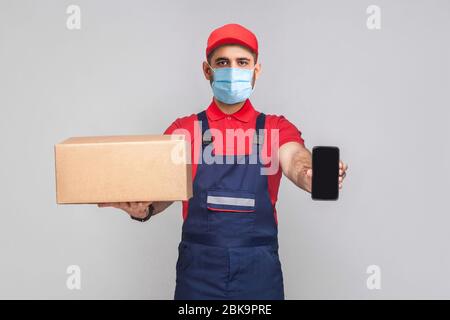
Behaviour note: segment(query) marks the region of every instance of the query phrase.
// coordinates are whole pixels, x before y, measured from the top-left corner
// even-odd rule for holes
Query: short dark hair
[[[257,56],[255,52],[254,52],[250,49],[248,47],[237,44],[225,44],[216,48],[209,53],[207,57],[207,61],[211,66],[211,59],[215,51],[219,48],[226,45],[237,46],[243,48],[251,53],[254,59],[254,62],[256,65],[257,61]]]

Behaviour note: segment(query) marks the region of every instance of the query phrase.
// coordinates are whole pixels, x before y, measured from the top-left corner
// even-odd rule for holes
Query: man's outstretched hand
[[[312,189],[312,177],[313,173],[312,168],[312,155],[310,151],[303,146],[296,142],[288,142],[280,147],[280,164],[284,174],[300,188],[310,193]],[[346,172],[349,167],[341,159],[339,162],[339,189],[342,189],[344,180],[346,176]]]
[[[132,217],[136,218],[141,219],[145,218],[147,215],[147,207],[153,202],[115,202],[113,203],[100,203],[99,202],[98,207],[113,207],[124,210],[127,213]]]

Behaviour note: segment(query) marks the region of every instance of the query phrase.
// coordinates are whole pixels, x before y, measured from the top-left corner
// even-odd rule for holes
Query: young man
[[[206,79],[210,82],[214,96],[210,105],[205,111],[176,119],[164,134],[179,132],[186,134],[191,141],[193,172],[193,198],[183,202],[183,229],[176,269],[177,276],[175,294],[175,299],[284,299],[283,276],[278,255],[277,214],[275,207],[280,180],[282,173],[301,189],[311,193],[311,153],[305,146],[299,130],[283,116],[267,115],[255,110],[249,99],[261,71],[261,65],[258,61],[258,42],[254,34],[243,26],[235,24],[228,24],[213,31],[208,39],[203,71]],[[134,219],[145,221],[151,216],[163,211],[172,202],[111,203],[98,206],[112,206],[123,209]],[[339,179],[339,188],[341,188],[348,166],[340,160]]]

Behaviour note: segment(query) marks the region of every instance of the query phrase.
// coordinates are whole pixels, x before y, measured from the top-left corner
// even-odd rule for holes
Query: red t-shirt
[[[239,136],[238,132],[244,132],[249,129],[254,131],[246,131],[249,132],[254,132],[257,117],[260,112],[254,109],[250,101],[247,99],[242,108],[236,112],[228,115],[222,112],[213,99],[206,111],[208,119],[209,126],[215,139],[213,143],[215,154],[221,154],[234,155],[243,153],[248,154],[251,150],[251,146],[250,139],[244,137],[245,143],[240,144],[237,140]],[[272,148],[277,145],[273,143],[277,137],[276,131],[278,134],[278,146],[280,147],[285,143],[293,141],[304,145],[304,141],[301,135],[301,131],[283,116],[267,114],[265,122],[264,141],[262,149],[262,159],[269,159],[274,151]],[[165,130],[164,134],[183,133],[188,134],[191,142],[192,170],[192,177],[195,178],[197,167],[197,161],[193,160],[199,155],[199,151],[201,138],[201,127],[198,122],[197,114],[192,114],[188,116],[178,118]],[[282,171],[279,165],[274,174],[268,175],[268,190],[274,209],[276,204]],[[231,129],[239,129],[234,136],[234,142],[227,145],[227,141],[233,142],[227,137]],[[183,201],[183,219],[186,219],[188,211],[188,201]],[[222,137],[222,144],[216,142],[219,136],[214,134],[214,130],[221,133]],[[277,220],[276,208],[274,214]]]

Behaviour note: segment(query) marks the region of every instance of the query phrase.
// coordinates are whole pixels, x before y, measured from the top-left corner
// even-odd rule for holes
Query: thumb
[[[312,177],[313,172],[312,169],[308,169],[306,173],[308,177]]]

